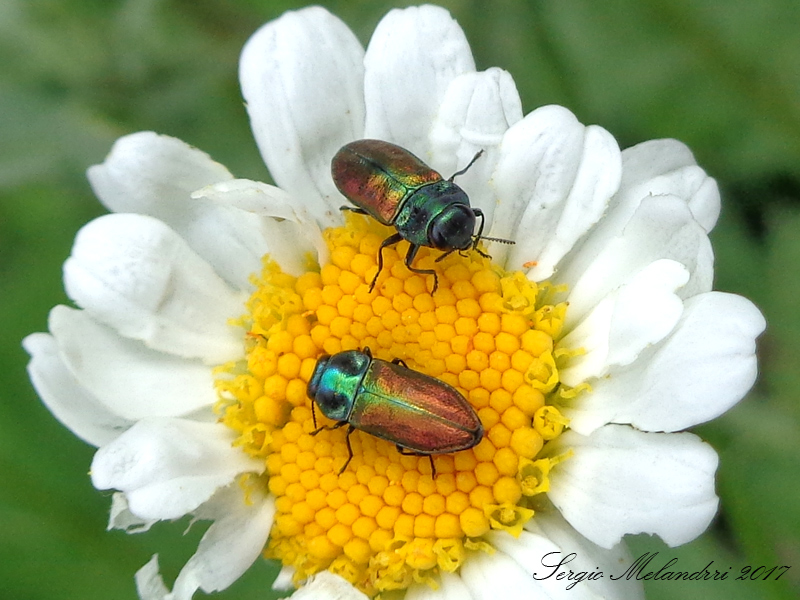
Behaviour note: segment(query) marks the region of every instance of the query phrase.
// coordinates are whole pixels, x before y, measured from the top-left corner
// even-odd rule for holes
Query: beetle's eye
[[[446,210],[439,214],[431,223],[428,236],[433,247],[444,250],[459,249],[467,249],[471,244],[475,221],[474,213],[468,206],[460,205],[452,205]]]

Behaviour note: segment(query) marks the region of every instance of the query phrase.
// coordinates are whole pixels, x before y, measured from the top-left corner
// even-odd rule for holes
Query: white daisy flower
[[[100,490],[115,490],[109,527],[135,531],[187,515],[213,523],[170,591],[160,578],[156,556],[136,574],[143,599],[183,599],[228,587],[262,554],[285,565],[276,587],[299,587],[297,598],[364,598],[388,592],[408,600],[491,597],[502,581],[508,598],[641,598],[638,581],[611,581],[632,563],[622,538],[627,534],[655,533],[671,546],[689,542],[705,530],[718,508],[713,484],[718,455],[695,435],[681,431],[722,414],[746,393],[756,378],[755,339],[766,326],[759,311],[742,297],[712,291],[713,256],[707,235],[719,215],[719,190],[680,142],[658,139],[621,152],[612,136],[600,127],[583,125],[564,107],[544,106],[524,117],[513,79],[499,68],[477,73],[464,33],[444,9],[426,6],[392,11],[379,23],[366,52],[344,24],[319,6],[285,14],[256,32],[243,50],[239,76],[256,140],[277,186],[238,179],[202,152],[174,139],[147,132],[121,137],[104,163],[88,170],[92,188],[111,213],[82,227],[64,270],[65,288],[78,309],[57,305],[50,314],[49,331],[26,337],[30,377],[48,409],[78,436],[98,448],[91,469],[92,482]],[[474,448],[433,458],[401,455],[389,441],[345,428],[316,431],[307,386],[319,356],[367,347],[380,359],[397,360],[453,386],[473,405],[486,434]],[[383,269],[376,264],[380,243],[396,231],[369,218],[339,211],[345,201],[331,178],[331,159],[344,144],[363,138],[389,141],[409,150],[447,178],[484,153],[457,181],[485,216],[486,236],[515,241],[513,246],[489,242],[484,251],[457,252],[438,262],[441,252],[422,247],[413,268],[435,270],[435,278],[405,267],[406,242],[383,251]],[[578,581],[547,577],[555,557],[567,557]]]

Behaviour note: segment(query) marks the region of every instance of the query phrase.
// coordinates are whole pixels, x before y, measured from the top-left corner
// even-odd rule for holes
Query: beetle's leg
[[[350,211],[359,214],[366,215],[370,215],[365,210],[360,208],[347,206],[340,206],[340,211]]]
[[[466,167],[459,171],[453,174],[448,180],[448,181],[452,182],[456,176],[464,174],[481,156],[485,152],[482,148],[480,151],[475,154],[475,155]]]
[[[478,232],[474,237],[472,249],[480,254],[483,258],[491,258],[491,256],[477,247],[479,243],[482,238],[482,234],[484,229],[485,222],[485,218],[484,214],[480,208],[474,208],[473,212],[475,216],[480,217],[481,221]]]
[[[454,249],[449,250],[443,254],[438,257],[434,262],[439,262],[443,260],[448,256],[454,252],[458,251],[459,255],[465,258],[469,256],[467,255],[463,249]],[[477,248],[473,248],[481,255],[487,258],[492,258],[488,255]]]
[[[349,463],[353,457],[353,453],[350,441],[350,436],[356,428],[352,425],[350,425],[347,432],[346,437],[346,443],[349,454],[348,459],[338,473],[341,475],[347,467]]]
[[[396,448],[401,455],[410,456],[426,456],[429,458],[432,472],[432,479],[435,479],[436,471],[434,463],[432,454],[416,452],[408,449],[399,445],[396,445]]]
[[[335,424],[331,426],[322,426],[316,429],[309,434],[315,437],[319,433],[324,430],[334,430],[342,427],[349,423],[346,421],[340,421]]]
[[[435,262],[439,262],[443,260],[448,256],[457,250],[457,249],[454,248],[447,251],[438,257],[435,261]]]
[[[396,358],[391,361],[394,364],[400,365],[406,368],[409,368],[405,361],[401,359],[397,358]]]
[[[430,269],[420,269],[414,268],[411,264],[415,257],[420,247],[411,243],[405,260],[405,264],[409,270],[416,273],[433,275],[434,279],[434,285],[431,294],[435,293],[438,287],[438,277],[435,271]]]
[[[383,261],[382,252],[384,248],[399,243],[403,238],[398,232],[383,241],[379,249],[378,256],[378,269],[374,278],[370,285],[369,292],[370,294],[372,292],[375,286],[383,267]]]
[[[346,462],[339,472],[340,475],[346,468],[353,457],[353,453],[350,441],[350,436],[355,429],[355,427],[346,421],[340,421],[331,426],[323,426],[311,432],[310,435],[315,436],[323,430],[334,430],[342,427],[349,424],[349,427],[346,436],[346,442],[349,454],[348,458]]]
[[[409,456],[427,456],[427,454],[411,450],[403,446],[396,444],[396,448],[398,452],[402,455]]]
[[[481,221],[478,232],[474,237],[473,245],[473,249],[477,250],[477,247],[482,235],[484,229],[485,223],[485,216],[483,212],[480,208],[473,209],[473,213],[476,217],[480,217]]]

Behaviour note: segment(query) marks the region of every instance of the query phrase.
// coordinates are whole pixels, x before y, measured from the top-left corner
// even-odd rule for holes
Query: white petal
[[[283,565],[272,584],[272,589],[276,591],[281,591],[281,592],[290,590],[294,588],[293,582],[293,578],[296,571],[293,566],[287,566]]]
[[[564,412],[571,420],[570,426],[580,433],[587,434],[605,423],[629,423],[644,431],[676,431],[713,419],[726,411],[745,395],[755,381],[757,370],[755,340],[763,331],[766,324],[762,315],[752,303],[737,295],[711,292],[690,298],[685,305],[685,311],[674,331],[662,344],[648,351],[627,369],[614,370],[611,377],[593,383],[591,392],[580,396],[572,408],[564,407]]]
[[[241,289],[248,289],[248,275],[260,269],[260,258],[266,251],[265,241],[259,232],[257,219],[246,213],[204,201],[193,200],[190,195],[194,190],[215,183],[232,179],[232,175],[221,165],[215,162],[206,154],[177,139],[149,132],[141,132],[118,138],[104,163],[89,168],[87,175],[98,198],[111,210],[118,213],[139,213],[154,217],[167,223],[173,229],[228,282]]]
[[[113,440],[132,425],[133,421],[124,418],[110,410],[79,383],[65,365],[59,354],[55,339],[50,334],[36,333],[26,337],[23,341],[23,347],[31,357],[27,367],[28,373],[37,392],[45,405],[57,419],[81,439],[94,446],[100,446]]]
[[[429,134],[441,102],[451,81],[457,76],[475,70],[474,61],[466,38],[460,27],[445,9],[430,5],[403,9],[393,9],[378,24],[369,44],[364,61],[365,67],[364,91],[366,106],[366,120],[364,137],[389,140],[411,151],[426,161],[430,160]]]
[[[255,181],[243,179],[236,179],[210,185],[195,191],[191,194],[191,198],[206,198],[216,202],[227,204],[246,211],[268,217],[275,217],[305,224],[313,221],[305,208],[297,203],[289,193],[278,187]]]
[[[113,413],[134,421],[147,416],[182,416],[203,407],[210,407],[217,399],[210,367],[196,361],[190,361],[148,349],[139,343],[121,337],[108,328],[93,321],[85,312],[57,305],[50,313],[49,327],[57,342],[61,358],[76,380]]]
[[[607,295],[652,263],[661,259],[671,259],[684,265],[690,274],[689,280],[679,293],[681,299],[711,290],[713,275],[713,253],[706,233],[693,218],[685,203],[677,197],[660,196],[645,199],[620,232],[606,226],[606,219],[589,235],[587,240],[560,265],[560,270],[553,279],[554,283],[568,285],[569,308],[565,327],[572,328]]]
[[[168,596],[169,592],[161,577],[157,553],[135,574],[135,579],[137,591],[140,600],[166,600]]]
[[[658,260],[638,273],[627,283],[601,301],[585,319],[559,341],[559,345],[565,348],[582,349],[584,353],[571,359],[566,367],[559,371],[561,381],[573,387],[593,377],[601,377],[607,374],[612,367],[630,364],[649,346],[663,339],[675,326],[683,311],[683,303],[675,292],[688,281],[689,274],[682,264],[669,260]]]
[[[78,232],[70,258],[64,263],[64,280],[67,294],[93,317],[119,331],[123,336],[141,341],[150,348],[188,358],[201,358],[212,365],[242,356],[243,330],[230,326],[228,320],[244,313],[244,295],[231,289],[204,260],[194,253],[176,233],[159,220],[147,216],[131,214],[111,214],[92,220]]]
[[[516,538],[505,532],[498,532],[490,533],[488,537],[489,542],[502,553],[512,559],[526,574],[531,580],[537,591],[531,597],[556,600],[572,598],[576,600],[595,600],[599,598],[584,585],[578,585],[567,588],[572,582],[558,579],[552,566],[557,564],[571,551],[565,550],[562,554],[562,549],[544,536],[524,531]],[[574,564],[570,564],[568,568],[564,568],[565,573],[570,569],[577,571]]]
[[[456,77],[450,84],[435,119],[431,136],[431,165],[445,177],[449,177],[469,163],[478,151],[483,151],[483,155],[467,172],[459,176],[457,182],[468,194],[472,206],[481,208],[485,215],[488,233],[496,203],[492,190],[486,183],[490,179],[499,158],[499,146],[507,129],[522,118],[521,102],[511,75],[500,69],[492,68],[484,72],[470,72]]]
[[[161,418],[142,420],[113,442],[99,449],[95,455],[91,469],[92,483],[98,489],[116,489],[125,493],[131,512],[142,519],[174,519],[191,512],[212,496],[218,489],[226,486],[241,473],[263,471],[263,463],[248,457],[238,448],[231,447],[235,436],[232,430],[221,424],[199,423],[186,420]]]
[[[322,571],[311,577],[303,587],[289,597],[293,600],[368,600],[367,596],[358,590],[343,578],[328,571]]]
[[[559,106],[546,106],[536,110],[508,129],[500,148],[500,158],[492,180],[499,205],[492,222],[491,237],[516,240],[516,246],[495,246],[492,251],[496,261],[511,269],[524,269],[523,264],[533,261],[537,263],[528,273],[529,278],[537,281],[550,277],[561,259],[573,246],[601,217],[610,198],[618,188],[621,169],[620,153],[615,140],[608,132],[596,126],[586,127],[579,123],[571,112]]]
[[[192,193],[192,198],[204,198],[251,213],[260,217],[263,235],[268,242],[270,257],[276,261],[285,272],[298,276],[306,271],[306,253],[315,253],[319,264],[325,264],[329,259],[329,252],[323,238],[320,228],[308,211],[286,192],[278,187],[255,181],[239,179],[208,186]]]
[[[111,151],[103,163],[89,168],[88,178],[98,198],[109,210],[120,213],[129,212],[148,214],[167,221],[185,221],[184,211],[192,205],[189,199],[190,192],[203,186],[234,178],[223,165],[214,161],[205,153],[175,138],[147,131],[122,136],[114,144]]]
[[[570,524],[589,540],[605,548],[611,548],[626,534],[646,533],[659,535],[669,546],[676,546],[691,541],[705,530],[716,513],[718,500],[714,492],[714,477],[719,459],[713,449],[693,434],[685,433],[662,434],[640,432],[625,426],[607,425],[586,438],[573,431],[566,432],[548,445],[548,454],[552,456],[574,451],[571,456],[557,465],[551,473],[550,499]]]
[[[502,581],[502,600],[530,600],[534,598],[540,598],[540,590],[535,584],[529,574],[524,571],[512,558],[500,552],[490,555],[478,551],[467,559],[461,569],[461,578],[469,589],[473,600],[495,600],[498,596],[498,585]]]
[[[173,598],[189,600],[197,589],[210,593],[228,588],[261,556],[268,538],[275,512],[274,499],[252,490],[245,499],[242,489],[235,484],[221,491],[208,503],[215,506],[211,513],[206,505],[203,518],[215,520],[200,541],[197,551],[184,566],[176,580],[173,591]]]
[[[143,519],[133,514],[130,510],[127,499],[123,493],[117,492],[112,495],[112,502],[107,530],[118,529],[130,534],[141,533],[148,531],[158,520],[152,519]]]
[[[364,120],[363,93],[363,50],[357,39],[344,23],[321,7],[312,7],[288,13],[260,28],[247,42],[241,54],[239,77],[253,131],[261,153],[276,183],[306,205],[322,224],[331,225],[341,221],[338,210],[342,200],[330,177],[330,161],[339,148],[349,141],[362,137]]]
[[[573,571],[590,573],[596,571],[602,572],[605,576],[590,581],[586,580],[578,585],[587,587],[600,598],[607,600],[644,600],[644,590],[641,582],[634,579],[611,579],[612,576],[617,577],[633,564],[633,558],[623,541],[609,549],[602,548],[583,537],[571,526],[566,522],[558,511],[546,509],[537,511],[536,516],[525,525],[526,530],[546,537],[561,548],[562,554],[575,553],[575,557],[569,566]]]
[[[415,583],[410,586],[406,593],[404,600],[474,600],[468,587],[463,581],[460,576],[453,573],[441,572],[437,579],[438,589],[434,590],[429,585],[422,583]]]
[[[615,204],[626,206],[628,211],[633,212],[640,201],[649,195],[675,195],[686,201],[694,217],[707,232],[714,228],[720,211],[720,195],[715,180],[709,177],[697,164],[690,150],[679,141],[670,139],[649,140],[622,152],[623,168],[623,176],[619,192],[614,200]]]

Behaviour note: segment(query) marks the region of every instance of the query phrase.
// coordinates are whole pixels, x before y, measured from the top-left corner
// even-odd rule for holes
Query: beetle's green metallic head
[[[453,203],[446,207],[431,221],[428,231],[429,242],[435,248],[443,250],[467,250],[473,243],[473,233],[476,221],[475,214],[469,205]]]
[[[307,394],[315,402],[326,417],[336,421],[346,421],[353,407],[359,386],[372,360],[370,355],[364,352],[353,350],[339,353],[333,356],[324,355],[319,358],[314,371],[307,387]]]
[[[466,249],[471,245],[476,219],[466,194],[459,186],[450,181],[443,180],[422,187],[411,196],[402,208],[394,224],[403,237],[413,244],[431,247],[442,250],[457,250]]]

